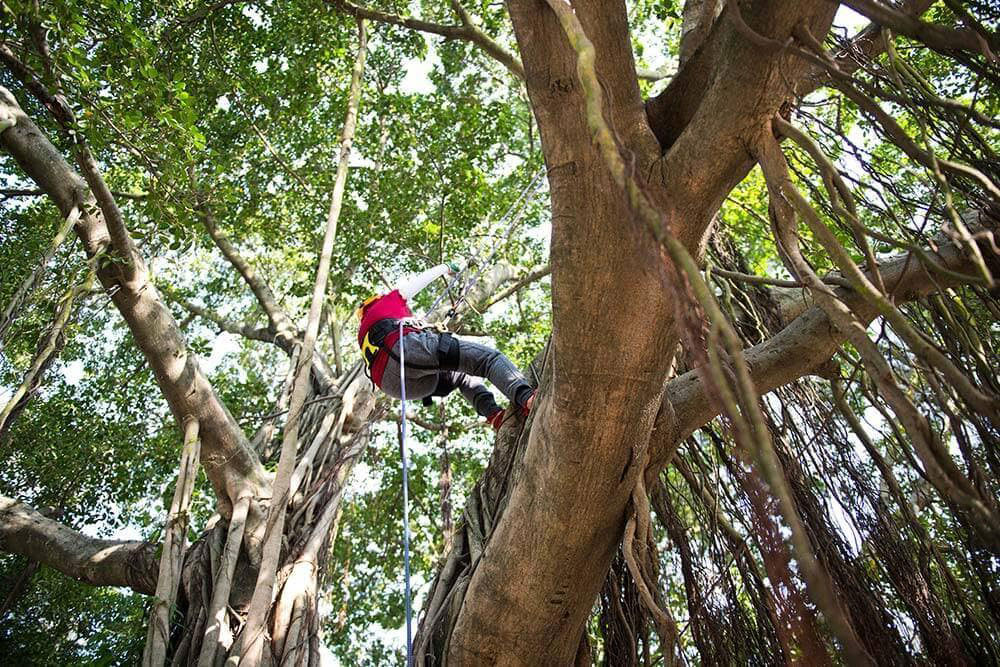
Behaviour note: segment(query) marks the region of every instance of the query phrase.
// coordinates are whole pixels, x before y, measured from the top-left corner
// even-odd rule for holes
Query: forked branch
[[[457,0],[452,0],[451,5],[460,20],[460,25],[440,24],[410,17],[401,16],[369,8],[344,0],[325,0],[335,7],[358,18],[402,27],[417,31],[440,36],[446,39],[459,39],[472,43],[485,53],[502,64],[518,79],[524,79],[524,69],[519,59],[512,53],[503,47],[475,25],[467,11]]]

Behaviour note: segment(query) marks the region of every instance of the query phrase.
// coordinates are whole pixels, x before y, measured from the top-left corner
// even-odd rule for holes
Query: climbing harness
[[[361,349],[366,375],[373,385],[380,387],[385,368],[389,359],[393,359],[401,363],[400,356],[392,350],[396,343],[403,335],[416,332],[433,331],[439,334],[437,353],[437,364],[430,366],[409,364],[410,369],[443,370],[449,371],[458,369],[459,359],[458,340],[440,324],[430,324],[409,318],[403,319],[385,318],[372,325],[361,342]],[[398,333],[401,326],[403,334]]]
[[[404,578],[407,667],[413,667],[411,583],[408,475],[405,363],[404,344],[399,345],[398,357],[391,348],[409,332],[436,329],[441,333],[437,353],[439,370],[457,370],[459,359],[458,341],[445,328],[457,314],[457,309],[468,296],[485,269],[509,238],[523,215],[526,204],[541,185],[546,171],[542,168],[500,220],[503,225],[517,209],[517,214],[511,221],[504,236],[494,246],[485,261],[479,262],[476,257],[455,274],[427,311],[423,320],[403,319],[384,319],[372,324],[361,343],[363,362],[366,374],[373,383],[380,385],[385,366],[389,358],[397,359],[399,366],[401,395],[400,412],[400,447],[402,466],[404,554]],[[476,273],[465,285],[445,315],[444,321],[432,324],[426,322],[444,298],[458,282],[463,272],[475,263],[479,267]],[[362,307],[373,301],[368,299]],[[443,390],[441,386],[434,391]]]

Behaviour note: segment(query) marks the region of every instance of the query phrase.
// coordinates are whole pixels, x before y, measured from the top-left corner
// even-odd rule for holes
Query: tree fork
[[[266,474],[241,430],[200,369],[195,356],[187,352],[185,342],[172,316],[149,280],[144,263],[137,257],[133,260],[132,279],[124,280],[115,262],[102,262],[98,268],[98,278],[123,317],[153,372],[175,419],[180,423],[189,415],[198,419],[202,438],[202,463],[216,490],[223,513],[229,514],[230,499],[248,494],[259,497],[267,487]],[[11,125],[0,133],[0,144],[10,152],[20,166],[50,197],[65,217],[77,206],[83,212],[75,229],[89,257],[101,254],[110,241],[110,235],[101,212],[85,183],[22,110],[8,89],[0,87],[0,119],[11,118]]]

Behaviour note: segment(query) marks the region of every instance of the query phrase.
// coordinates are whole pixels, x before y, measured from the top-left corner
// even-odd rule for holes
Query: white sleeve
[[[446,275],[451,271],[447,264],[441,264],[432,268],[406,278],[400,281],[396,286],[396,288],[404,299],[409,299],[418,293],[437,278]]]

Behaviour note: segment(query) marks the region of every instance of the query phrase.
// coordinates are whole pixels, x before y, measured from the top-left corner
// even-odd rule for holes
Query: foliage
[[[69,101],[119,203],[161,290],[227,408],[250,435],[273,411],[288,370],[288,356],[271,343],[226,333],[188,306],[199,305],[234,326],[267,328],[267,315],[205,229],[210,214],[298,324],[307,309],[338,151],[355,43],[355,21],[325,2],[168,3],[131,0],[37,4],[9,0],[0,38]],[[548,202],[534,200],[508,243],[499,221],[543,163],[527,94],[505,69],[464,40],[437,40],[396,26],[374,27],[360,119],[319,347],[325,358],[356,362],[354,306],[407,273],[450,259],[494,256],[524,272],[548,262]],[[950,621],[960,645],[977,661],[995,661],[997,560],[955,509],[929,483],[896,416],[865,373],[859,349],[847,345],[835,356],[833,375],[800,380],[762,401],[763,413],[812,538],[839,585],[883,616],[862,619],[894,654],[930,662],[934,655],[918,625],[928,618]],[[89,534],[159,540],[182,439],[151,374],[102,288],[78,305],[58,359],[0,444],[0,492],[46,510]],[[746,449],[722,418],[689,438],[653,493],[661,602],[686,624],[680,651],[693,662],[748,663],[773,659],[791,641],[795,659],[813,632],[832,647],[829,631],[800,599],[801,571],[781,561],[783,526]],[[375,426],[373,440],[351,479],[321,588],[322,640],[342,665],[399,663],[403,619],[400,472],[396,425],[389,416]],[[983,192],[966,182],[937,180],[840,92],[825,86],[805,100],[792,118],[836,164],[859,202],[860,220],[879,259],[929,243],[949,225],[948,205],[963,211],[983,204]],[[0,654],[13,664],[135,664],[141,651],[146,600],[123,591],[87,588],[43,567],[31,580],[0,628]],[[975,106],[988,119],[1000,114],[1000,92],[981,71],[903,39],[897,56],[880,55],[855,78],[923,145],[996,175],[997,126],[971,125],[928,99],[933,95]],[[456,399],[413,411],[430,429],[414,428],[410,485],[417,608],[446,552],[440,484],[447,468],[453,522],[487,465],[493,436],[464,402]],[[988,495],[998,493],[997,426],[973,411],[902,343],[900,331],[879,321],[869,330],[930,426],[967,470],[986,471],[975,482]],[[995,292],[970,285],[903,307],[906,319],[982,386],[996,389],[999,312]],[[756,169],[726,198],[708,256],[713,268],[791,279],[774,240],[765,177]],[[86,267],[78,242],[70,239],[58,252],[2,345],[0,399],[19,382],[66,288],[81,281]],[[548,278],[463,321],[525,369],[552,333]],[[52,238],[60,216],[41,198],[0,200],[0,303],[5,305]],[[747,346],[780,331],[791,292],[767,291],[716,276],[713,289]],[[674,65],[683,3],[642,1],[630,4],[634,50],[640,66]],[[823,173],[805,149],[786,145],[793,181],[858,264],[866,251],[824,187]],[[515,43],[502,6],[484,0],[465,4],[481,29],[510,49]],[[594,655],[611,661],[617,649],[606,609],[598,603],[587,628]],[[448,2],[379,2],[382,9],[447,23],[455,21]],[[32,96],[18,95],[26,111],[68,156],[71,142]],[[215,513],[213,490],[202,474],[194,497],[192,539]],[[820,276],[836,270],[829,252],[802,226],[803,255]],[[30,188],[10,156],[0,155],[0,179],[6,188]],[[47,63],[25,39],[33,22],[44,26],[53,56]],[[648,630],[632,629],[643,649],[655,656],[664,649]],[[13,581],[24,561],[0,558],[0,581]],[[910,587],[920,584],[942,609],[919,606]],[[417,312],[431,305],[440,284],[418,297]],[[828,380],[835,375],[847,388],[842,405]],[[899,99],[899,76],[921,95]],[[0,71],[0,85],[23,91],[8,71]],[[940,4],[926,19],[955,21]],[[899,576],[897,568],[920,573],[917,583]]]

